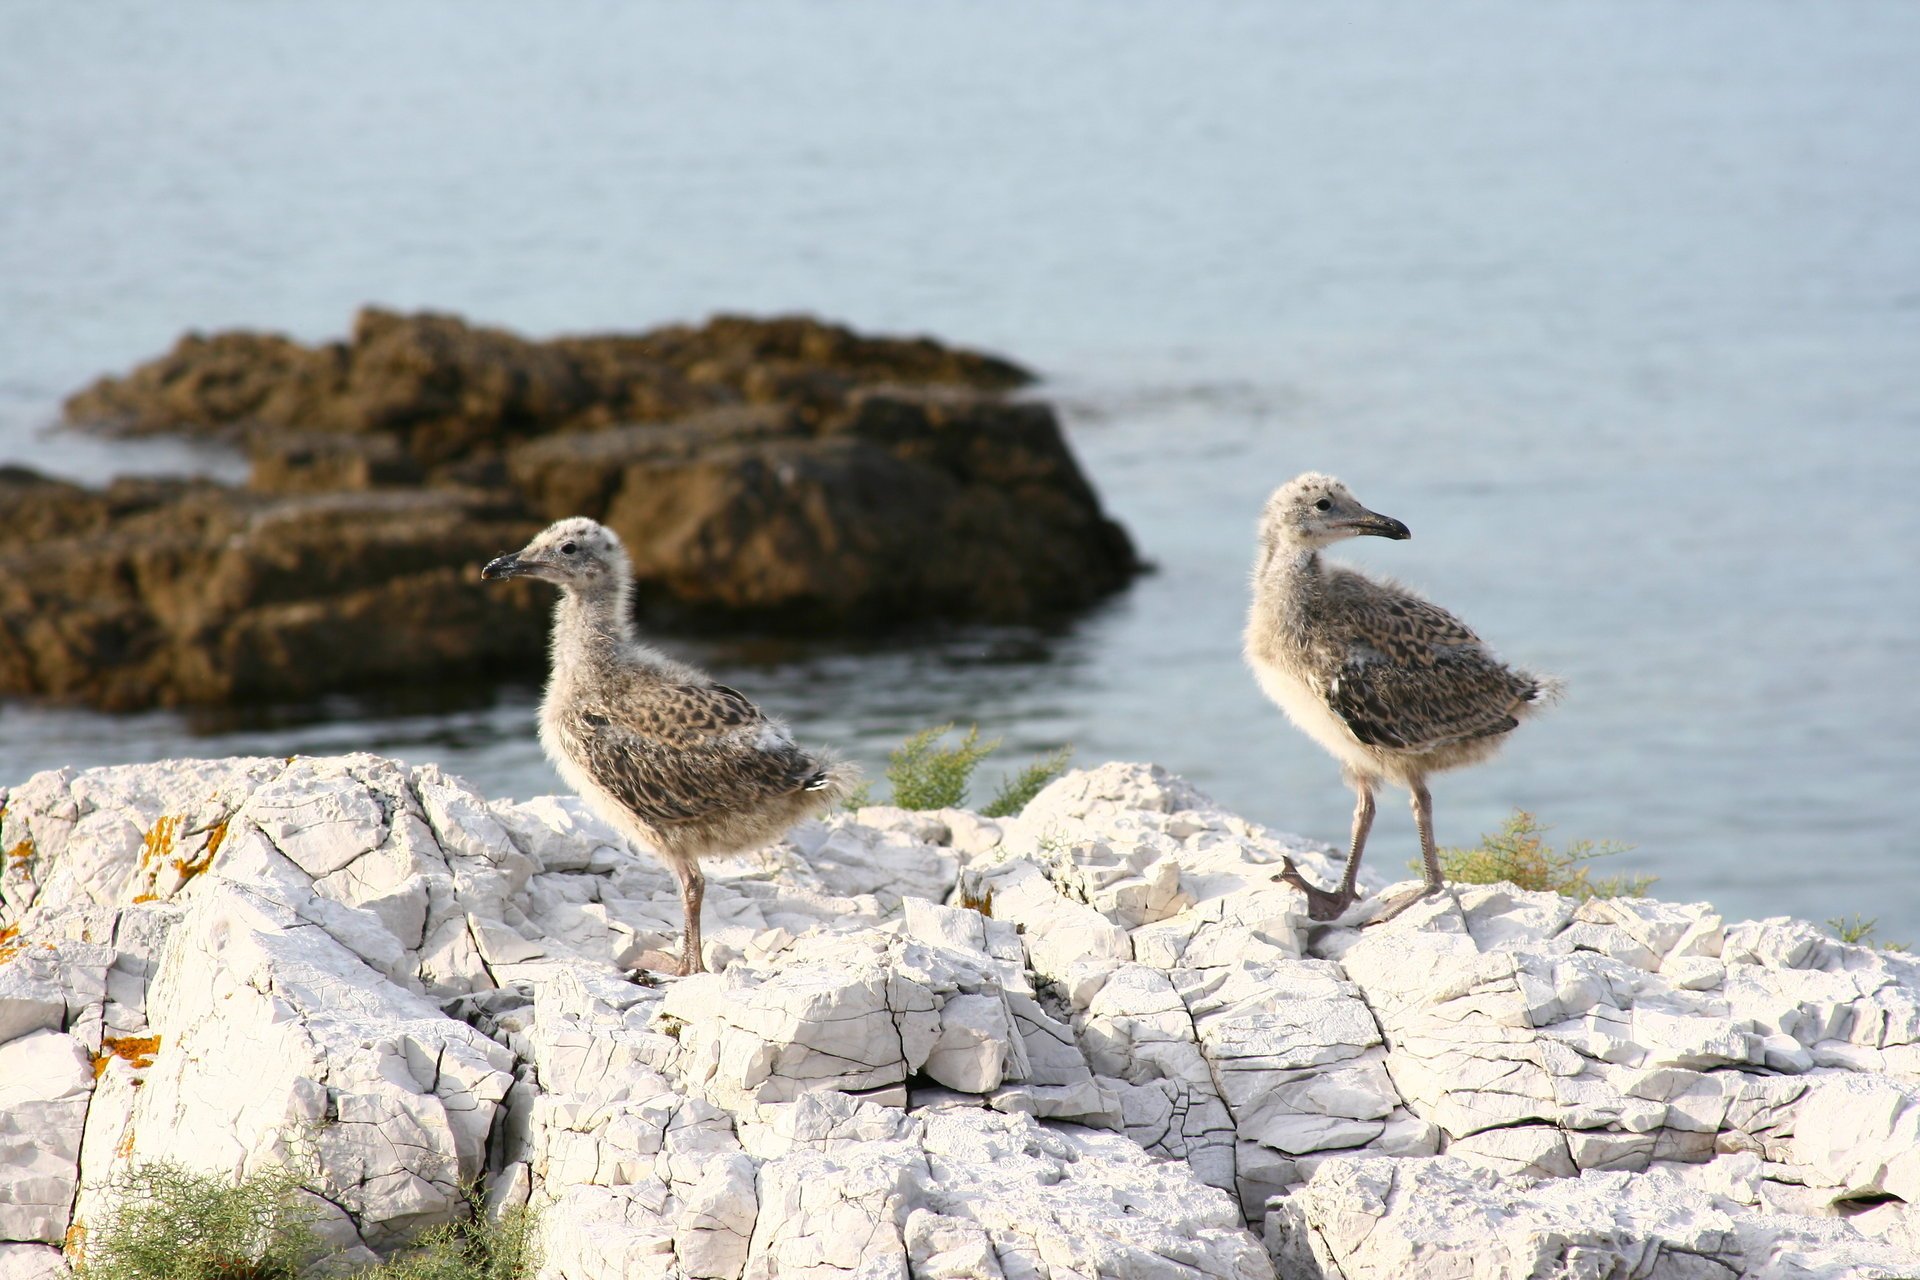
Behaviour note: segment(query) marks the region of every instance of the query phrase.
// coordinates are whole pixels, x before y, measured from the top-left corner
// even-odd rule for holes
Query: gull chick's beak
[[[1396,519],[1369,511],[1347,523],[1356,533],[1365,536],[1377,536],[1395,540],[1406,540],[1411,538],[1411,532],[1404,523]]]
[[[480,577],[484,580],[508,579],[525,573],[525,567],[515,554],[507,554],[496,558],[486,564],[481,570]]]

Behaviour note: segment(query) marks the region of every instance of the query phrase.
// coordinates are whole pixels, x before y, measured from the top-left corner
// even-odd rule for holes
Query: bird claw
[[[1311,884],[1304,878],[1291,858],[1283,855],[1282,870],[1271,878],[1300,892],[1307,898],[1309,919],[1319,922],[1329,922],[1341,917],[1353,904],[1357,896],[1349,891],[1331,892]]]
[[[1395,918],[1417,903],[1433,897],[1444,890],[1445,884],[1423,884],[1417,888],[1386,901],[1378,912],[1361,927],[1370,927],[1385,923]]]
[[[697,957],[691,957],[685,954],[673,955],[657,950],[647,950],[638,959],[634,968],[667,976],[682,977],[706,970]]]

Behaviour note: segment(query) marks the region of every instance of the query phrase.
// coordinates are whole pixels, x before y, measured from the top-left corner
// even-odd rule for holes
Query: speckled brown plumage
[[[1411,536],[1400,522],[1367,510],[1336,479],[1309,473],[1278,489],[1266,506],[1245,652],[1263,688],[1299,727],[1335,755],[1358,796],[1348,863],[1341,890],[1331,893],[1307,884],[1290,862],[1280,877],[1306,892],[1313,917],[1327,920],[1342,913],[1357,896],[1357,870],[1374,811],[1373,790],[1383,780],[1406,786],[1412,794],[1429,893],[1441,888],[1426,780],[1428,774],[1485,759],[1526,716],[1557,694],[1558,682],[1506,666],[1463,621],[1404,587],[1322,562],[1321,548],[1345,537],[1369,535],[1399,539]],[[1389,918],[1408,904],[1404,900],[1377,918]]]
[[[789,798],[798,800],[822,785],[829,773],[820,762],[785,738],[783,731],[737,691],[723,685],[673,683],[644,671],[615,674],[557,706],[549,720],[564,751],[635,817],[646,824],[662,852],[677,856],[698,856],[736,842],[723,828]]]
[[[697,859],[755,849],[779,837],[789,826],[845,797],[856,776],[850,767],[796,746],[785,728],[739,692],[639,642],[631,630],[629,562],[615,534],[589,519],[574,518],[552,525],[520,552],[488,564],[483,577],[540,576],[563,587],[553,630],[551,674],[540,713],[540,739],[557,770],[604,819],[661,856],[680,879],[687,926],[679,970],[684,973],[701,969],[700,912],[704,883]]]

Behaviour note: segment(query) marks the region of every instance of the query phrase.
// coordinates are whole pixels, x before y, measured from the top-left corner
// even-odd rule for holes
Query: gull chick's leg
[[[681,885],[684,915],[684,942],[679,971],[682,976],[705,971],[702,953],[701,916],[704,893],[704,876],[695,860],[690,859],[677,859],[672,863]]]
[[[1410,785],[1412,806],[1422,850],[1424,884],[1417,890],[1400,896],[1368,923],[1376,924],[1391,920],[1416,902],[1432,896],[1444,890],[1445,885],[1440,868],[1432,824],[1432,803],[1430,793],[1423,778],[1415,778]]]
[[[694,859],[677,857],[661,853],[659,857],[675,875],[680,887],[683,910],[683,944],[677,956],[658,949],[647,949],[636,962],[636,968],[682,976],[705,971],[702,955],[701,915],[704,892],[704,877]]]
[[[1284,858],[1282,871],[1274,878],[1300,891],[1307,897],[1310,918],[1317,921],[1332,921],[1349,908],[1357,897],[1357,878],[1359,866],[1375,812],[1371,779],[1350,774],[1348,779],[1357,792],[1357,802],[1352,821],[1350,849],[1341,885],[1337,892],[1328,892],[1308,883],[1290,858]]]

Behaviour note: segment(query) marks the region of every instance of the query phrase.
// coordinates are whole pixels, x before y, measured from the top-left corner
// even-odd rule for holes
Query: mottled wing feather
[[[1362,743],[1391,750],[1426,751],[1469,739],[1498,735],[1518,726],[1510,710],[1529,693],[1532,684],[1480,650],[1459,648],[1442,651],[1429,665],[1409,666],[1373,659],[1349,662],[1327,687],[1328,704]]]
[[[669,746],[685,748],[740,727],[764,722],[764,716],[748,698],[733,688],[721,684],[656,686],[646,689],[643,696],[631,699],[617,719],[631,732]]]
[[[646,823],[664,825],[704,818],[727,811],[751,809],[776,796],[787,795],[814,785],[823,773],[821,765],[778,731],[745,696],[725,685],[653,686],[619,704],[583,708],[573,728],[585,764],[597,782]]]
[[[1441,607],[1404,591],[1381,586],[1356,574],[1342,571],[1332,581],[1331,601],[1337,608],[1338,630],[1344,633],[1351,644],[1360,645],[1395,664],[1423,668],[1432,666],[1457,648],[1480,648],[1479,636],[1461,620]]]

